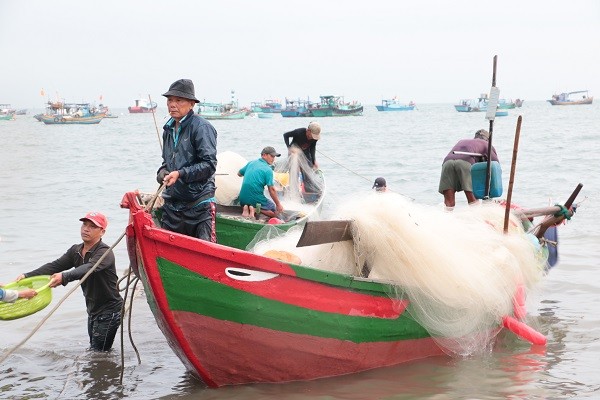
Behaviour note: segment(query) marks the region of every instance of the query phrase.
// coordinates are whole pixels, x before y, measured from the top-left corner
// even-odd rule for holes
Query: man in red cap
[[[116,272],[115,257],[109,246],[102,241],[102,237],[105,233],[108,223],[107,218],[100,212],[90,212],[81,218],[82,224],[80,232],[83,243],[72,245],[61,257],[34,270],[18,276],[16,280],[39,275],[51,275],[50,283],[51,287],[63,286],[73,281],[82,279],[84,275],[94,267],[94,271],[80,284],[85,298],[88,316],[88,332],[90,340],[90,350],[107,351],[111,349],[121,318],[122,299],[117,286],[118,277]],[[104,254],[103,261],[97,263]]]

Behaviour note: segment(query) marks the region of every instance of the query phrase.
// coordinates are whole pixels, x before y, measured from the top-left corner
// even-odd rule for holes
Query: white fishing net
[[[468,355],[488,350],[493,338],[499,330],[503,316],[513,314],[513,299],[519,284],[530,288],[543,277],[545,260],[536,240],[524,232],[519,221],[511,214],[508,234],[503,233],[504,209],[496,204],[478,205],[448,213],[439,207],[418,205],[397,193],[370,193],[340,206],[335,219],[352,220],[353,240],[299,248],[295,247],[301,232],[299,228],[284,235],[270,233],[271,240],[266,241],[258,235],[248,248],[259,254],[275,249],[291,253],[299,258],[302,265],[391,282],[389,294],[395,298],[408,298],[410,302],[408,312],[450,353]]]
[[[226,205],[233,205],[236,199],[238,198],[243,178],[238,176],[237,174],[240,169],[246,165],[247,161],[243,156],[231,151],[227,151],[217,154],[217,166],[215,180],[216,190],[215,197],[218,204]]]
[[[276,181],[284,191],[284,195],[286,199],[292,202],[304,202],[308,194],[319,195],[323,193],[324,187],[324,182],[322,176],[311,167],[302,150],[295,146],[290,146],[288,157],[276,161],[274,168]]]

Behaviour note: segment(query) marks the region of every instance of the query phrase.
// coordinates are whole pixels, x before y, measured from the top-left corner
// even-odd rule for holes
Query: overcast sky
[[[0,103],[10,103],[16,108],[41,108],[48,97],[74,101],[103,102],[112,107],[125,107],[133,104],[134,98],[150,96],[163,107],[164,100],[160,95],[178,78],[190,78],[195,82],[197,98],[209,101],[227,101],[233,89],[242,106],[269,98],[312,98],[326,94],[343,95],[345,99],[370,104],[395,96],[404,101],[412,100],[418,103],[451,103],[488,92],[491,85],[493,56],[498,55],[497,85],[503,97],[541,101],[560,91],[590,90],[590,95],[600,95],[600,1],[557,0],[447,1],[419,0],[415,1],[309,0],[291,1],[253,0],[201,1],[105,0],[101,1],[67,0],[0,0]]]

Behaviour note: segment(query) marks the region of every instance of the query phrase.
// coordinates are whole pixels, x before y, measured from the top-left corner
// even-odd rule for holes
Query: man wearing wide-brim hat
[[[194,83],[189,79],[179,79],[172,84],[164,95],[167,99],[168,111],[171,117],[163,127],[163,162],[157,172],[157,182],[167,185],[162,194],[164,201],[161,223],[162,228],[216,243],[216,235],[214,230],[216,210],[215,205],[215,184],[217,132],[213,126],[194,112],[193,108],[199,101],[195,96]]]

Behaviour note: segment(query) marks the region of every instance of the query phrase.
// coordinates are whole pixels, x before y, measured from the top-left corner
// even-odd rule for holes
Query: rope
[[[30,339],[66,300],[96,269],[104,259],[116,246],[123,238],[127,232],[124,231],[115,242],[98,260],[79,281],[76,285],[71,288],[52,309],[34,328],[27,336],[0,358],[0,365],[12,354]],[[151,209],[159,194],[165,186],[163,183],[161,186],[153,196],[149,204],[145,210],[147,211]],[[122,326],[122,319],[121,324]],[[138,358],[139,360],[139,353]]]
[[[560,208],[560,209],[556,214],[555,212],[554,217],[558,217],[556,218],[562,217],[570,221],[571,217],[570,213],[568,209],[562,205],[558,204],[556,204],[554,205]]]
[[[126,315],[129,311],[129,322],[131,322],[131,314],[132,306],[138,277],[134,277],[134,286],[131,293],[130,300],[130,305],[126,309],[126,303],[128,295],[128,291],[131,281],[132,270],[130,270],[126,277],[127,277],[127,283],[124,289],[125,291],[121,314],[120,328],[121,348],[121,366],[119,382],[122,386],[123,381],[124,369],[124,332],[123,321]],[[141,364],[141,361],[139,353],[133,341],[131,334],[131,328],[129,323],[129,335],[130,341],[136,353],[138,360],[138,364]]]
[[[163,146],[159,131],[158,125],[157,124],[155,115],[156,111],[156,109],[154,109],[151,114],[152,114],[157,134],[160,147],[162,153]],[[150,95],[148,95],[149,100],[150,104],[150,107],[152,107],[152,101]]]
[[[18,349],[32,337],[50,317],[64,302],[95,270],[98,266],[115,246],[120,242],[125,235],[125,230],[117,240],[99,259],[90,269],[79,281],[53,308],[36,326],[24,339],[5,354],[0,360],[0,364],[4,362],[12,353]]]
[[[321,152],[322,151],[317,150],[318,153],[336,164],[350,172],[367,181],[367,182],[371,182],[371,179],[368,178],[348,168],[347,167]]]
[[[372,182],[372,179],[366,177],[362,175],[355,171],[354,171],[333,159],[322,152],[318,150],[316,150],[319,154],[333,162],[343,168],[355,175],[363,179],[368,182]],[[409,196],[403,194],[399,192],[392,190],[388,188],[387,190],[393,193],[400,194],[414,201],[415,199]]]

